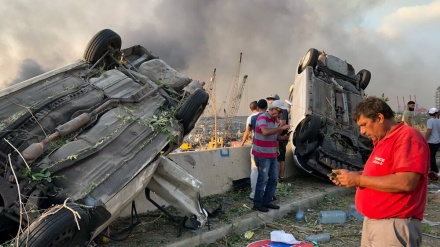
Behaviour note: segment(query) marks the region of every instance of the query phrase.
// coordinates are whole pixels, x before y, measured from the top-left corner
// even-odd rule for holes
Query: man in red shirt
[[[363,224],[361,246],[420,246],[422,237],[422,226],[421,222],[425,208],[427,195],[427,177],[429,169],[429,148],[425,139],[419,131],[402,123],[397,124],[394,119],[394,114],[390,107],[381,99],[374,97],[369,97],[358,103],[352,116],[360,127],[360,133],[372,139],[374,148],[362,172],[354,172],[343,169],[333,170],[338,175],[332,180],[336,185],[350,187],[357,187],[356,198],[356,207],[365,217]]]

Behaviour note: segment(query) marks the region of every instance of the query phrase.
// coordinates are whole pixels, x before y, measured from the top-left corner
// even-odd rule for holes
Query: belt
[[[411,220],[417,220],[422,221],[419,219],[414,217],[402,218],[395,217],[391,218],[374,219],[373,219],[365,216],[365,218],[369,219],[370,220],[391,220],[396,219]]]

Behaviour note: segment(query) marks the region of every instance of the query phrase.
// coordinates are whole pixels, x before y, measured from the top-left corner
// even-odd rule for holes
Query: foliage
[[[15,239],[11,239],[13,240],[10,240],[2,244],[0,244],[0,247],[14,247],[15,245]]]
[[[175,116],[175,110],[176,109],[172,108],[169,110],[165,110],[167,109],[162,110],[158,115],[153,115],[152,118],[141,120],[140,123],[144,125],[150,127],[153,132],[158,133],[166,134],[167,138],[170,142],[174,142],[175,141],[175,137],[172,132],[173,126],[174,126]]]
[[[24,115],[25,115],[26,111],[20,111],[22,112],[18,112],[8,118],[4,119],[5,120],[0,121],[0,131],[4,129],[8,125],[14,122]]]
[[[34,181],[41,182],[52,182],[51,172],[46,168],[44,168],[39,172],[35,172],[33,173],[30,168],[27,168],[23,170],[23,175],[24,175],[30,178]]]

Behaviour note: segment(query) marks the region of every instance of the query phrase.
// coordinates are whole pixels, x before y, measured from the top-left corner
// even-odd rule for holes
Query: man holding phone
[[[273,199],[277,186],[278,165],[277,162],[277,141],[282,140],[286,140],[287,136],[280,136],[280,133],[290,128],[290,125],[279,126],[278,117],[286,108],[280,100],[275,100],[269,106],[269,110],[266,112],[258,116],[255,126],[255,135],[253,140],[252,153],[254,156],[255,163],[258,169],[258,176],[254,198],[254,205],[253,209],[263,212],[267,212],[271,209],[279,209],[279,205],[272,204]]]
[[[278,182],[282,182],[284,178],[285,162],[286,147],[288,142],[288,140],[283,140],[278,142],[278,153],[277,157],[278,165]],[[278,118],[279,120],[280,127],[285,126],[283,125],[288,125],[288,111],[287,109],[283,109],[283,111]],[[272,94],[266,98],[269,104],[270,104],[276,100],[280,100],[280,97],[276,94]],[[289,134],[291,133],[286,130],[279,134],[282,136],[287,135],[291,135]]]

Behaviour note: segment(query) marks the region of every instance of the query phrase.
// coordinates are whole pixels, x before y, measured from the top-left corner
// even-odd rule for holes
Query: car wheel
[[[89,217],[87,211],[77,205],[69,202],[67,205],[71,210],[63,207],[60,205],[53,207],[43,214],[26,229],[22,233],[19,238],[19,246],[22,247],[29,246],[36,247],[57,246],[61,247],[70,246],[82,246],[87,241],[90,236],[90,234],[87,229],[89,222]],[[81,218],[77,217],[78,224],[80,229],[79,230],[73,213],[72,210],[78,213]]]
[[[299,142],[303,143],[307,141],[311,142],[316,140],[318,136],[319,130],[321,126],[321,118],[315,115],[308,115],[302,122],[299,130],[298,137]]]
[[[369,83],[371,78],[371,73],[367,70],[363,69],[359,71],[357,75],[358,75],[360,79],[359,86],[361,89],[365,90]]]
[[[298,156],[302,156],[300,157],[306,156],[310,154],[315,151],[318,146],[319,142],[318,141],[306,142],[300,142],[297,140],[295,140],[295,150]]]
[[[118,34],[113,31],[109,29],[104,29],[99,32],[91,39],[87,45],[83,55],[84,60],[92,63],[96,63],[108,50],[109,46],[117,50],[121,50],[121,38]]]
[[[319,55],[319,51],[313,48],[310,48],[303,59],[302,63],[299,69],[298,73],[300,73],[306,69],[309,66],[315,67],[316,66]]]
[[[189,96],[179,109],[177,113],[176,118],[182,123],[184,130],[184,135],[188,134],[194,128],[195,124],[203,112],[208,102],[209,98],[208,93],[204,91],[199,89]]]

